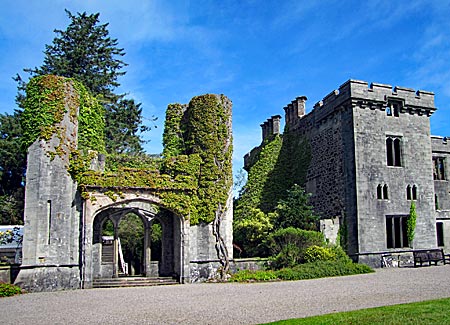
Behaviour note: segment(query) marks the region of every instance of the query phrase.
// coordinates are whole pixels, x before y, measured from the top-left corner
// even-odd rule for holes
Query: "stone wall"
[[[431,141],[429,116],[435,111],[433,93],[424,91],[373,83],[369,86],[367,82],[356,80],[349,80],[318,102],[310,113],[304,114],[305,97],[285,107],[286,121],[285,133],[308,139],[311,147],[311,162],[307,171],[306,190],[312,194],[311,201],[321,218],[339,218],[340,224],[347,236],[347,251],[353,258],[364,260],[375,266],[379,266],[379,254],[388,250],[387,236],[387,217],[408,216],[412,201],[416,202],[417,222],[414,241],[410,243],[413,248],[427,248],[436,247],[436,212],[441,220],[445,220],[445,227],[450,230],[449,180],[433,181],[432,155],[445,157],[446,178],[448,174],[450,158],[448,148],[443,139]],[[388,162],[387,138],[396,139],[396,163]],[[245,157],[246,168],[252,165],[260,146]],[[439,196],[439,211],[435,212],[434,192]],[[407,187],[415,188],[415,198],[407,196]],[[386,194],[379,198],[378,186],[385,188]],[[391,250],[395,251],[406,246],[402,246]]]
[[[66,99],[66,112],[61,122],[55,126],[65,133],[60,137],[54,134],[49,140],[38,139],[28,148],[24,218],[25,222],[22,253],[22,269],[15,282],[30,291],[37,291],[58,289],[66,283],[70,289],[79,286],[80,281],[79,270],[79,252],[81,209],[82,202],[77,192],[76,184],[72,179],[67,170],[70,150],[66,147],[68,143],[76,143],[78,125],[77,120],[72,118],[68,112],[79,109],[69,107],[71,100]],[[67,81],[67,91],[65,95],[69,97],[75,91],[71,82]],[[61,142],[63,137],[66,142]]]

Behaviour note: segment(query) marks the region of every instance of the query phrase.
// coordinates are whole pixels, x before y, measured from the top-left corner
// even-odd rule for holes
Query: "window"
[[[383,187],[383,197],[384,199],[388,199],[389,198],[388,195],[388,186],[385,184]]]
[[[445,180],[445,172],[444,168],[445,158],[441,157],[433,157],[433,164],[434,168],[433,175],[435,180]]]
[[[416,185],[410,186],[412,185],[408,185],[406,191],[407,196],[407,200],[417,200],[417,187]]]
[[[389,116],[399,117],[400,107],[401,104],[399,103],[388,102],[387,106],[385,107],[386,115]]]
[[[443,224],[442,222],[438,222],[436,223],[437,241],[437,246],[441,247],[444,246],[444,235]]]
[[[435,194],[435,210],[439,210],[439,205],[438,198],[437,194]]]
[[[387,248],[397,248],[408,247],[407,230],[407,220],[408,216],[386,216],[386,228]]]
[[[401,137],[390,136],[386,138],[386,141],[387,163],[388,166],[395,166],[400,167],[401,165]]]
[[[387,200],[389,198],[388,191],[388,187],[385,183],[384,185],[380,184],[377,187],[377,199],[382,200]]]

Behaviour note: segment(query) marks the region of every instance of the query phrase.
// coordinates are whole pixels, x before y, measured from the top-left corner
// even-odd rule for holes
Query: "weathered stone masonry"
[[[380,266],[380,254],[415,248],[430,248],[438,246],[436,229],[442,227],[443,233],[439,234],[445,243],[445,248],[450,248],[450,201],[448,177],[449,146],[443,137],[431,137],[429,117],[435,110],[433,93],[373,83],[369,86],[365,81],[349,80],[316,104],[310,113],[305,114],[305,97],[299,97],[284,108],[286,121],[285,132],[295,136],[307,137],[310,145],[312,157],[307,171],[306,190],[312,194],[312,204],[323,219],[339,217],[341,226],[347,226],[348,242],[348,253],[356,259],[374,266]],[[406,243],[404,226],[412,201],[416,202],[417,224],[413,243]],[[441,159],[443,174],[440,180],[433,180],[433,157]],[[252,164],[253,154],[245,156],[245,165]],[[270,136],[263,128],[263,136]],[[435,203],[435,194],[439,202],[438,207]],[[437,227],[436,220],[443,224]]]
[[[227,259],[232,260],[232,200],[231,181],[227,201],[224,205],[219,224],[213,229],[213,222],[192,224],[188,212],[183,214],[174,206],[168,207],[163,199],[162,194],[175,194],[184,191],[193,191],[193,188],[184,188],[168,175],[162,175],[170,180],[163,189],[147,186],[104,187],[93,184],[85,185],[82,193],[68,171],[70,153],[77,149],[78,131],[78,107],[68,107],[78,102],[73,100],[76,91],[71,80],[64,80],[64,92],[63,101],[66,105],[62,119],[55,124],[55,130],[61,130],[62,134],[54,134],[48,139],[38,139],[28,148],[28,162],[26,178],[25,219],[23,246],[23,261],[15,283],[30,291],[48,291],[66,289],[91,288],[95,279],[119,277],[117,228],[121,218],[131,212],[142,219],[145,230],[144,247],[143,276],[172,276],[182,283],[200,282],[216,276],[221,263],[216,250],[217,240],[215,234],[219,233],[224,247],[228,252]],[[151,261],[151,249],[150,245],[151,225],[157,219],[162,227],[162,254],[160,261]],[[102,234],[102,226],[109,218],[114,224],[112,258],[105,258]],[[227,140],[231,143],[231,101],[223,95],[217,96],[221,109],[227,110]],[[103,163],[94,159],[91,164],[91,169],[102,169]],[[232,177],[230,168],[228,178]],[[175,202],[181,206],[182,202]]]

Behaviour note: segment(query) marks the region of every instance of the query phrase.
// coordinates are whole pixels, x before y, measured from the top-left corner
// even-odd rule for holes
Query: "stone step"
[[[168,277],[149,277],[151,278],[143,277],[121,277],[117,278],[108,278],[94,279],[93,284],[93,288],[110,288],[127,287],[148,286],[167,285],[171,285],[180,284],[174,278]]]

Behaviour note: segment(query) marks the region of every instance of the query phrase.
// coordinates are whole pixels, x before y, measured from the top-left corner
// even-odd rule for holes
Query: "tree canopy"
[[[142,107],[132,99],[125,98],[125,94],[116,94],[116,89],[120,84],[118,79],[126,73],[123,69],[128,65],[121,59],[125,54],[124,49],[118,46],[118,40],[109,35],[108,24],[101,24],[99,19],[100,13],[90,14],[85,12],[74,14],[66,10],[70,22],[65,30],[54,30],[55,36],[51,44],[45,45],[43,64],[39,67],[23,69],[31,77],[50,74],[72,78],[82,83],[93,96],[105,107],[105,143],[108,153],[143,154],[141,132],[151,129],[143,124]],[[25,91],[28,81],[18,74],[14,78],[18,83],[18,94],[16,98],[18,109],[14,114],[0,114],[0,224],[21,223],[23,218],[24,183],[26,167],[26,145],[23,145],[21,122],[25,98]]]
[[[106,149],[110,153],[122,153],[139,154],[143,152],[141,133],[151,129],[143,124],[143,120],[141,104],[136,102],[132,99],[126,99],[124,94],[116,94],[115,90],[120,85],[118,78],[126,73],[123,69],[127,65],[122,59],[125,53],[123,48],[118,47],[118,40],[110,37],[107,24],[100,24],[99,13],[89,14],[85,12],[74,15],[70,11],[66,10],[70,22],[66,30],[54,30],[56,35],[51,44],[45,46],[43,64],[39,67],[24,69],[32,77],[51,74],[75,79],[83,84],[99,101],[105,107],[105,119],[106,123],[105,138]],[[18,74],[16,78],[19,84],[19,91],[25,90],[25,83]],[[20,107],[25,95],[21,92],[17,97]]]

